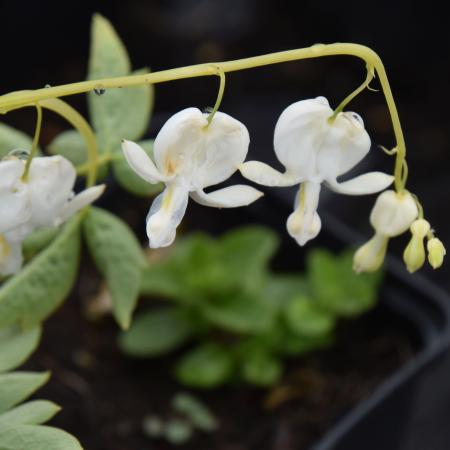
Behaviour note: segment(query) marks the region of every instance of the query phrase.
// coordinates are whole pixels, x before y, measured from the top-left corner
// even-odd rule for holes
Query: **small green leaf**
[[[29,260],[37,254],[48,245],[50,244],[60,231],[60,227],[54,227],[50,228],[44,228],[36,230],[26,237],[22,249],[25,260]]]
[[[150,310],[137,316],[129,330],[120,334],[119,345],[123,352],[129,355],[136,357],[156,356],[170,352],[186,342],[192,336],[194,331],[192,323],[184,313],[177,308],[169,307],[163,307]]]
[[[258,288],[267,271],[267,266],[270,259],[278,246],[278,240],[276,234],[267,228],[256,226],[248,226],[239,228],[227,233],[220,239],[219,244],[223,262],[227,268],[227,276],[240,286],[242,284],[251,288]]]
[[[1,158],[8,154],[11,150],[17,149],[30,150],[32,143],[32,138],[25,133],[3,123],[0,123],[0,158]]]
[[[60,155],[71,161],[76,166],[87,162],[87,158],[86,143],[84,139],[77,130],[68,130],[58,134],[48,147],[49,153],[56,155]]]
[[[0,450],[83,450],[78,440],[71,435],[64,431],[56,428],[37,425],[24,425],[0,426]]]
[[[121,152],[118,152],[118,157],[113,160],[113,169],[114,175],[118,183],[126,190],[136,195],[147,197],[159,193],[162,189],[162,184],[151,184],[141,178],[132,170]],[[153,140],[140,141],[139,144],[147,153],[151,158],[153,151]]]
[[[101,152],[110,153],[117,149],[122,138],[133,140],[140,138],[147,128],[153,104],[153,85],[143,85],[134,87],[106,90],[101,96],[90,92],[88,99],[91,120],[96,131]],[[89,80],[128,75],[130,71],[130,61],[125,47],[109,21],[96,13],[93,18],[92,27],[91,46],[88,75]],[[133,74],[141,74],[149,71],[145,69]],[[99,90],[101,93],[103,87],[99,86]]]
[[[49,373],[19,372],[11,372],[4,374],[0,374],[0,413],[4,412],[16,405],[25,399],[40,387],[48,381],[49,377]]]
[[[310,298],[302,296],[296,296],[286,306],[283,312],[287,325],[292,332],[301,336],[312,337],[317,337],[329,334],[332,330],[335,324],[335,317],[328,312],[326,312],[315,304]]]
[[[146,263],[142,250],[134,234],[127,224],[113,214],[99,208],[91,207],[87,216],[83,223],[85,235],[89,250],[97,267],[106,280],[111,293],[113,304],[113,314],[120,326],[125,329],[129,327],[132,314],[138,299],[141,280],[141,273]]]
[[[0,290],[0,328],[20,322],[26,327],[30,327],[42,321],[57,308],[69,292],[76,278],[80,251],[80,227],[81,215],[79,214],[66,223],[62,230],[49,246],[42,251],[16,275],[3,284]]]
[[[9,426],[21,424],[38,425],[46,422],[59,412],[61,408],[52,402],[44,400],[34,400],[16,407],[0,415],[0,426]]]
[[[325,250],[318,249],[311,252],[308,256],[307,262],[308,270],[308,276],[311,287],[311,294],[325,311],[328,311],[341,316],[350,317],[358,315],[368,310],[373,307],[377,299],[377,287],[380,280],[379,274],[355,274],[352,269],[352,256],[349,252],[336,256]]]
[[[149,265],[148,267],[145,267],[142,273],[140,291],[141,295],[150,296],[154,296],[154,295],[167,297],[173,299],[183,299],[186,293],[185,287],[170,264],[164,262]]]
[[[278,274],[274,275],[270,275],[266,280],[264,287],[264,295],[275,305],[282,307],[288,303],[293,297],[301,295],[308,295],[308,284],[304,277],[300,274]]]
[[[12,326],[4,329],[0,329],[0,372],[5,372],[14,369],[23,363],[37,347],[41,336],[41,327],[39,326],[26,330],[22,330],[17,326]]]
[[[272,327],[274,323],[277,311],[266,300],[264,296],[248,295],[244,293],[226,296],[222,298],[217,298],[212,301],[206,302],[201,305],[201,313],[209,322],[228,331],[239,333],[260,333],[266,331]]]
[[[174,397],[172,403],[172,407],[174,411],[184,416],[197,428],[203,431],[211,432],[216,430],[218,428],[218,424],[217,420],[207,406],[190,394],[184,392],[180,392]]]
[[[283,343],[279,348],[280,353],[289,356],[297,356],[328,347],[334,343],[334,337],[332,333],[319,335],[315,337],[300,336],[289,331],[284,333]]]
[[[200,388],[213,388],[222,384],[228,380],[232,374],[234,362],[231,352],[224,347],[214,343],[204,343],[184,355],[177,365],[176,370],[176,377],[182,383],[189,386]]]
[[[192,426],[188,422],[178,419],[170,419],[166,424],[164,429],[164,433],[165,437],[169,443],[176,445],[180,445],[186,443],[192,438],[193,432]]]
[[[283,368],[281,362],[275,357],[263,349],[255,349],[255,350],[247,353],[241,365],[241,374],[243,379],[247,382],[251,384],[263,387],[275,384],[281,376]]]

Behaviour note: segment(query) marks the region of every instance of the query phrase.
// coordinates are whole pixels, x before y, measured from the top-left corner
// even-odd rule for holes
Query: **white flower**
[[[406,232],[418,215],[418,208],[414,199],[410,193],[406,191],[399,193],[392,190],[388,190],[380,194],[377,199],[371,212],[370,219],[371,224],[375,231],[375,235],[366,243],[358,249],[354,256],[353,265],[354,270],[358,273],[363,272],[372,272],[378,270],[381,266],[384,260],[389,239]]]
[[[302,183],[295,202],[294,211],[289,217],[287,223],[288,232],[301,245],[317,236],[321,228],[321,222],[317,210],[322,182],[335,192],[350,195],[363,195],[381,191],[392,183],[394,177],[380,172],[371,172],[343,182],[337,181],[337,177],[347,172],[360,162],[369,151],[371,142],[361,118],[354,112],[339,112],[333,121],[328,120],[334,114],[325,97],[296,102],[285,109],[277,122],[274,137],[274,144],[276,156],[286,169],[284,174],[263,163],[255,161],[246,162],[239,167],[244,177],[257,183],[269,186],[290,186]]]
[[[122,148],[129,165],[139,176],[150,183],[165,182],[166,188],[154,201],[147,217],[147,232],[150,247],[155,248],[169,246],[175,238],[176,230],[185,213],[189,196],[202,205],[223,208],[249,205],[263,194],[250,186],[236,185],[205,193],[204,188],[223,182],[231,176],[246,157],[249,143],[248,131],[242,123],[224,113],[216,112],[209,126],[206,115],[196,108],[187,108],[172,116],[164,125],[156,137],[153,148],[154,162],[141,147],[130,141],[123,140]]]
[[[73,188],[76,178],[76,171],[72,163],[62,156],[38,157],[32,159],[27,179],[22,181],[26,161],[16,158],[10,158],[0,161],[0,274],[7,275],[15,273],[20,269],[22,262],[21,246],[23,241],[30,233],[39,228],[57,226],[64,222],[82,208],[96,200],[102,193],[104,189],[103,185],[91,187],[74,196]]]
[[[411,224],[410,228],[412,236],[403,253],[403,259],[409,272],[413,273],[422,267],[425,261],[426,257],[425,253],[424,240],[431,228],[429,222],[424,219],[417,219]]]

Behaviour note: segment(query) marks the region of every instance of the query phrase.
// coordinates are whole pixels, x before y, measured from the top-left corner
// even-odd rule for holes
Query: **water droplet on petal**
[[[210,106],[206,106],[208,107],[203,108],[203,112],[204,114],[208,114],[212,113],[212,112],[214,108]]]
[[[105,87],[101,85],[98,85],[94,87],[93,92],[97,95],[99,96],[105,94],[106,92],[106,91]]]
[[[15,158],[26,161],[31,153],[27,150],[23,149],[15,149],[11,151],[4,157],[4,159],[8,159]]]
[[[51,88],[51,85],[50,84],[46,84],[45,87],[45,88],[49,89],[47,88]]]

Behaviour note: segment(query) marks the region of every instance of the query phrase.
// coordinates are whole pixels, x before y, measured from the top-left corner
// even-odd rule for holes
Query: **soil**
[[[133,360],[122,355],[116,346],[117,326],[109,318],[96,322],[86,320],[77,295],[73,295],[47,322],[40,349],[25,366],[30,370],[52,370],[52,379],[36,396],[49,399],[64,407],[51,423],[76,435],[87,450],[163,450],[177,448],[181,450],[296,450],[307,449],[326,429],[355,404],[368,396],[387,377],[411,358],[417,348],[417,337],[387,308],[381,304],[376,309],[357,320],[341,324],[333,348],[291,361],[280,386],[270,391],[241,386],[233,386],[212,391],[190,391],[212,409],[219,422],[219,430],[213,433],[197,432],[187,444],[175,446],[163,440],[150,438],[141,430],[144,416],[155,415],[166,417],[170,415],[169,405],[175,393],[187,390],[176,384],[171,376],[171,371],[176,355],[150,360]]]

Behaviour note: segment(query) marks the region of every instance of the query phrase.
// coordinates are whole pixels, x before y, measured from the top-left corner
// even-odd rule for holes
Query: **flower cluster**
[[[210,122],[206,114],[195,108],[187,108],[172,116],[161,129],[154,142],[154,161],[134,142],[123,140],[122,147],[125,157],[133,170],[148,183],[165,183],[165,190],[154,200],[147,217],[147,232],[150,248],[169,246],[175,238],[177,228],[185,213],[189,197],[202,205],[220,208],[249,205],[263,194],[248,185],[237,185],[206,193],[203,189],[224,181],[238,170],[247,179],[262,185],[279,187],[300,185],[294,204],[294,210],[287,219],[287,232],[302,246],[317,236],[321,228],[321,219],[317,212],[320,191],[323,184],[335,192],[350,195],[364,195],[384,191],[394,180],[393,176],[380,172],[370,172],[345,181],[338,181],[338,177],[347,173],[363,159],[370,150],[371,142],[361,117],[353,112],[333,112],[326,98],[319,97],[293,103],[283,111],[275,127],[274,140],[275,154],[286,170],[281,173],[264,163],[256,161],[245,162],[249,144],[249,135],[245,125],[222,112],[216,112]],[[428,236],[429,261],[433,267],[441,266],[445,250],[443,245],[432,233],[426,221],[417,221],[419,210],[415,199],[407,192],[385,191],[379,197],[370,216],[376,235],[356,252],[354,264],[356,272],[377,270],[383,262],[389,238],[399,235],[411,227],[413,237],[405,252],[404,257],[408,270],[413,271],[422,265],[424,260],[423,239]]]
[[[26,177],[24,178],[26,160],[14,156],[14,150],[10,156],[5,157],[0,163],[0,203],[1,207],[0,224],[0,275],[8,275],[17,273],[22,265],[22,243],[29,234],[38,229],[60,225],[82,208],[94,201],[102,194],[105,186],[94,186],[75,195],[73,189],[76,178],[76,171],[71,162],[61,156],[43,157],[33,158]]]

